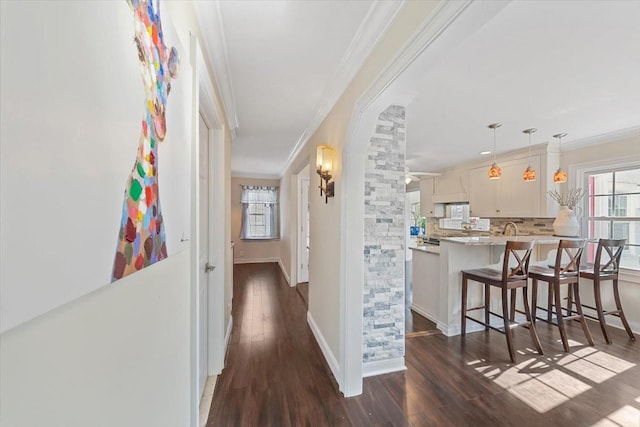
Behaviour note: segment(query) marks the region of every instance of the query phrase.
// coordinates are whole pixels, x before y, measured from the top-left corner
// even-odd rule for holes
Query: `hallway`
[[[509,364],[503,335],[480,332],[467,335],[466,339],[441,335],[422,336],[406,340],[406,371],[364,379],[363,395],[346,399],[342,397],[306,322],[306,310],[300,294],[286,283],[277,264],[235,264],[234,275],[234,326],[225,369],[218,379],[207,426],[399,426],[475,426],[604,425],[637,426],[640,419],[640,346],[638,341],[629,341],[623,331],[611,327],[614,344],[606,345],[595,323],[590,323],[596,346],[585,346],[581,328],[570,323],[568,330],[573,352],[563,353],[556,328],[546,325],[537,326],[545,354],[539,357],[530,347],[528,332],[516,330],[514,335],[518,353],[518,364]]]
[[[227,366],[218,379],[207,426],[308,425],[330,425],[345,412],[339,410],[341,396],[306,321],[306,307],[295,287],[288,286],[277,263],[263,264],[238,264],[234,266],[233,330],[227,357]]]

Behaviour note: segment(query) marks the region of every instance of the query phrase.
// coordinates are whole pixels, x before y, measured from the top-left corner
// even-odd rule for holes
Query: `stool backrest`
[[[618,273],[619,266],[622,253],[626,239],[599,239],[594,265],[594,272],[597,276],[601,273],[609,275]]]
[[[578,276],[581,259],[586,240],[584,238],[579,240],[560,240],[558,246],[554,268],[554,274],[556,277],[563,276]]]
[[[517,280],[526,280],[528,277],[529,263],[532,250],[534,245],[534,241],[507,241],[503,262],[502,277],[503,282]],[[510,267],[511,261],[515,261],[515,267]]]

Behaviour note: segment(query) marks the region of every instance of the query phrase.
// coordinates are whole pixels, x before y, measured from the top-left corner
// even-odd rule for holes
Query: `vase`
[[[568,237],[579,237],[580,226],[575,212],[566,206],[561,206],[559,211],[553,223],[553,228],[555,236]]]

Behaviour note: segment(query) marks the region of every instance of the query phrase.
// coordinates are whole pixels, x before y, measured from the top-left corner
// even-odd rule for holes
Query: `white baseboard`
[[[412,303],[410,307],[410,309],[421,315],[431,321],[435,323],[438,323],[438,319],[433,315],[428,312],[423,308],[419,306],[414,303]]]
[[[278,263],[282,272],[283,276],[285,277],[285,279],[289,285],[290,286],[292,286],[289,274],[287,272],[280,258],[278,258]]]
[[[398,358],[390,359],[386,360],[363,363],[363,377],[369,377],[393,372],[402,371],[406,370],[405,361],[403,356]]]
[[[265,258],[243,259],[234,259],[234,264],[239,264],[258,263],[268,263],[279,262],[279,258],[275,257],[269,257]]]
[[[217,381],[218,376],[209,376],[206,381],[205,387],[200,400],[199,407],[199,427],[205,427],[208,419],[210,407],[211,407],[213,395]]]
[[[225,358],[228,349],[228,345],[230,340],[233,322],[233,318],[234,317],[230,316],[227,328],[225,335],[225,345],[224,352]]]
[[[336,380],[340,379],[340,369],[337,360],[332,352],[314,320],[310,312],[307,312],[307,321],[314,336]]]

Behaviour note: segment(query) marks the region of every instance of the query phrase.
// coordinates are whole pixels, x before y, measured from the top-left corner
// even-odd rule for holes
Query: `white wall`
[[[2,2],[1,73],[1,206],[0,333],[109,283],[115,254],[126,181],[135,162],[145,107],[144,87],[133,37],[133,13],[125,1],[95,3],[65,1],[61,2]],[[170,19],[163,15],[163,29],[167,46],[177,46],[182,62],[181,72],[172,83],[173,89],[167,105],[167,136],[158,149],[159,192],[165,224],[169,257],[189,247],[180,237],[189,235],[189,192],[182,191],[189,185],[191,79],[189,68],[189,53],[175,36]]]
[[[45,315],[2,334],[0,341],[0,425],[4,427],[65,427],[90,425],[95,427],[184,426],[189,425],[189,250],[176,255],[61,307]]]
[[[190,236],[190,157],[193,97],[188,42],[190,32],[198,33],[191,24],[180,26],[178,38],[171,24],[171,15],[163,8],[162,17],[167,46],[177,46],[181,60],[180,76],[174,81],[167,111],[167,136],[160,148],[160,193],[167,229],[169,258],[108,286],[118,230],[124,187],[135,157],[143,110],[144,94],[133,36],[133,17],[127,2],[35,2],[1,2],[1,85],[2,231],[1,246],[2,334],[0,338],[0,426],[8,426],[119,426],[187,426],[197,419],[197,402],[193,403],[190,370],[194,351],[190,323],[189,243],[179,241]],[[188,16],[189,5],[179,5]]]
[[[280,187],[280,180],[274,180],[233,177],[231,181],[231,239],[235,241],[234,252],[234,263],[261,262],[277,262],[280,258],[280,240],[255,241],[241,240],[240,234],[242,219],[242,211],[240,202],[241,192],[241,185],[247,185],[270,186]],[[280,223],[282,234],[283,223]],[[282,191],[280,191],[280,197],[282,197]]]

